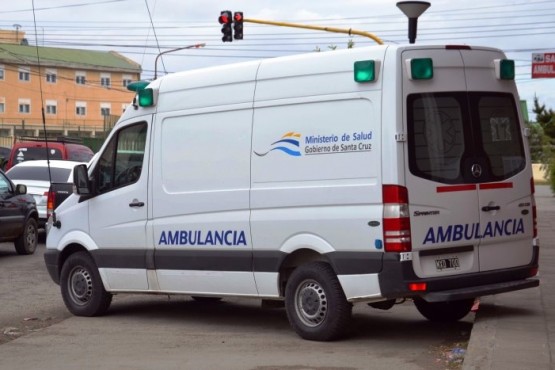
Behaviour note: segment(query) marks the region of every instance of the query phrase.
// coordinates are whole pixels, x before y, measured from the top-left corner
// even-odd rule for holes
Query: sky
[[[140,64],[143,79],[153,79],[155,69],[158,76],[174,72],[217,65],[310,52],[332,52],[329,47],[346,48],[351,38],[355,47],[370,46],[376,42],[366,37],[248,23],[244,23],[244,39],[226,43],[221,42],[221,27],[217,20],[221,10],[242,11],[245,19],[256,19],[355,29],[373,33],[386,43],[407,44],[407,19],[396,6],[396,0],[217,0],[20,0],[4,1],[0,13],[0,29],[23,31],[30,45],[110,51],[115,51]],[[548,108],[555,109],[555,79],[531,79],[532,54],[555,52],[555,0],[490,0],[472,1],[430,0],[431,5],[418,20],[417,44],[463,44],[501,48],[516,64],[516,80],[521,100],[527,100],[529,117],[532,121],[536,118],[532,112],[534,96]],[[167,53],[154,64],[158,53],[173,49],[202,43],[206,46]]]

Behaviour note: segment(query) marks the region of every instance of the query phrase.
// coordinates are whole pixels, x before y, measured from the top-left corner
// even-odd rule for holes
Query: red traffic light
[[[243,22],[243,13],[241,12],[235,12],[234,15],[234,21],[239,23]]]
[[[218,19],[219,23],[222,24],[231,24],[232,22],[232,15],[231,11],[225,10],[227,11],[221,11],[221,13]]]

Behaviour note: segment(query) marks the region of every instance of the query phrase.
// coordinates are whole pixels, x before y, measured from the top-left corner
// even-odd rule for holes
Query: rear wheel
[[[64,302],[69,311],[76,316],[98,316],[104,314],[111,305],[112,295],[105,290],[96,265],[89,254],[85,252],[77,252],[68,257],[62,268],[60,283],[61,291]]]
[[[29,218],[26,222],[22,233],[14,242],[15,248],[17,253],[21,255],[28,255],[34,253],[37,247],[38,241],[38,229],[36,220],[33,218]]]
[[[444,302],[428,302],[420,298],[414,300],[414,303],[419,312],[426,318],[431,321],[438,322],[454,322],[459,320],[466,316],[470,311],[474,303],[474,299],[469,299]]]
[[[307,340],[326,341],[336,339],[345,333],[351,317],[352,307],[347,301],[336,275],[328,264],[321,262],[312,262],[294,269],[286,285],[285,302],[287,315],[290,323],[299,336]]]

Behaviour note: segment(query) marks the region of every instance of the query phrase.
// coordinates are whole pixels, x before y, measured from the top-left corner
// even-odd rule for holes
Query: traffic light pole
[[[243,22],[271,25],[286,27],[300,28],[307,29],[324,31],[328,32],[341,33],[352,35],[357,35],[367,37],[375,41],[378,44],[382,46],[383,42],[380,38],[369,32],[350,29],[344,29],[340,28],[319,26],[299,24],[286,22],[279,22],[263,20],[244,18]]]

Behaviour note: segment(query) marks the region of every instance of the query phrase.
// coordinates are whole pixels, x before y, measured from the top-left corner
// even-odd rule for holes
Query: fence
[[[9,124],[5,122],[0,122],[0,147],[12,148],[14,142],[18,141],[23,136],[29,137],[44,138],[45,136],[50,140],[54,140],[58,137],[68,137],[81,139],[82,143],[90,148],[95,152],[99,150],[111,130],[120,117],[112,115],[106,117],[100,126],[94,127],[88,126],[87,129],[82,129],[81,126],[69,125],[62,126],[50,125],[46,126],[46,136],[43,125],[39,123],[33,123]]]

